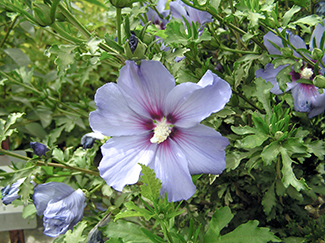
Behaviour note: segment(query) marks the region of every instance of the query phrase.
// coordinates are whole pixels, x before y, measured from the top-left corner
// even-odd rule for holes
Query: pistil
[[[158,144],[166,140],[170,133],[171,133],[170,126],[166,124],[166,120],[164,118],[162,121],[158,123],[156,127],[154,129],[154,135],[150,140],[151,143],[156,143]]]

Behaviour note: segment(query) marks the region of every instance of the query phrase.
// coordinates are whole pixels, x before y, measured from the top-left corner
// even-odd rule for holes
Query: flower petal
[[[44,230],[44,234],[53,237],[57,237],[58,235],[66,233],[68,229],[73,229],[73,226],[82,219],[83,215],[83,211],[86,205],[85,197],[81,189],[78,189],[68,196],[60,200],[54,199],[50,200],[44,213],[43,222]]]
[[[171,16],[175,17],[173,18],[183,19],[182,15],[183,16],[189,21],[189,18],[186,11],[184,7],[185,5],[182,1],[178,0],[175,1],[171,1],[169,4]]]
[[[294,99],[294,107],[296,111],[301,112],[309,112],[314,105],[315,104],[316,104],[318,99],[322,97],[323,95],[319,94],[318,90],[315,86],[306,84],[299,83],[293,90],[292,88],[292,95]]]
[[[91,127],[95,132],[99,132],[107,136],[116,136],[127,135],[140,134],[146,132],[149,128],[146,126],[152,122],[145,118],[140,116],[133,111],[129,106],[119,88],[116,84],[112,83],[107,83],[98,89],[95,95],[95,100],[97,107],[96,111],[91,112],[89,116],[89,122]],[[149,129],[151,129],[150,124]]]
[[[145,117],[154,119],[158,117],[162,118],[162,109],[163,103],[167,95],[175,85],[175,81],[173,77],[165,67],[160,62],[149,60],[151,61],[142,60],[140,66],[136,65],[136,63],[132,61],[126,61],[126,65],[121,69],[117,83],[121,89],[126,99],[129,106],[137,113]]]
[[[274,69],[274,65],[270,63],[269,63],[267,64],[266,64],[264,69],[262,68],[258,70],[256,70],[255,75],[256,77],[260,77],[266,81],[267,82],[271,82],[274,86],[270,91],[272,92],[270,93],[276,94],[278,95],[283,93],[281,89],[279,87],[276,77],[279,72],[280,71],[288,65],[282,65]],[[290,83],[288,81],[287,86],[286,92],[287,91],[288,91],[297,85],[298,84],[294,81]]]
[[[37,211],[37,215],[42,215],[45,210],[47,206],[48,202],[54,198],[58,200],[60,200],[68,196],[74,192],[74,189],[67,185],[63,183],[55,182],[48,182],[50,183],[41,184],[37,186],[34,188],[33,201]]]
[[[311,118],[325,111],[325,93],[321,94],[318,92],[318,88],[312,85],[304,84],[299,83],[293,90],[292,88],[292,95],[294,99],[294,107],[296,111],[301,112],[309,112],[309,113],[308,117]]]
[[[26,178],[26,177],[18,180],[10,186],[11,185],[8,185],[5,187],[1,189],[2,195],[2,200],[3,204],[7,205],[11,203],[15,200],[19,198],[20,196],[19,194],[18,196],[19,187],[24,181]]]
[[[265,47],[266,47],[269,53],[273,55],[282,55],[282,54],[274,45],[278,46],[278,47],[282,48],[284,47],[282,41],[283,40],[272,32],[270,31],[266,34],[265,34],[263,38],[264,42],[263,42]]]
[[[200,124],[196,126],[189,128],[181,128],[175,127],[173,131],[172,140],[176,142],[179,147],[181,148],[187,159],[189,164],[189,170],[191,174],[199,174],[203,173],[216,174],[221,174],[224,169],[226,165],[225,149],[229,143],[227,138],[221,136],[221,134],[213,129]]]
[[[214,75],[209,69],[199,82],[198,84],[188,83],[184,83],[177,86],[170,92],[166,99],[165,108],[165,113],[167,116],[168,121],[177,126],[186,127],[190,127],[197,124],[212,113],[216,112],[222,109],[229,100],[232,92],[230,85],[215,74]]]
[[[128,184],[134,184],[138,181],[141,170],[141,166],[137,163],[147,165],[153,160],[155,153],[157,144],[153,144],[149,141],[153,134],[151,133],[144,134],[135,136],[129,136],[115,137],[108,140],[101,148],[103,156],[98,168],[101,176],[106,182],[110,186],[114,188],[115,190],[122,191],[123,187]]]
[[[270,54],[277,55],[282,55],[282,54],[274,45],[279,46],[277,47],[283,48],[284,46],[281,38],[273,33],[274,32],[268,32],[268,33],[264,35],[263,40],[264,38],[264,44]],[[307,49],[306,45],[303,39],[298,36],[293,34],[289,31],[287,31],[287,35],[286,38],[288,38],[290,42],[294,47],[298,49],[302,48],[303,49]],[[301,56],[296,52],[294,50],[294,56],[299,57]],[[280,29],[279,29],[280,31],[282,30]]]
[[[317,24],[317,25],[313,32],[311,36],[310,43],[310,48],[311,52],[314,48],[320,48],[321,44],[321,40],[325,32],[325,26],[321,25],[322,24]],[[322,23],[325,24],[325,21]]]
[[[182,151],[172,139],[167,139],[167,140],[159,144],[156,155],[155,160],[148,166],[155,170],[156,176],[160,179],[162,183],[161,194],[164,195],[167,191],[168,200],[171,201],[187,200],[195,193],[196,189],[195,185],[193,184],[191,176],[189,171],[187,159]]]

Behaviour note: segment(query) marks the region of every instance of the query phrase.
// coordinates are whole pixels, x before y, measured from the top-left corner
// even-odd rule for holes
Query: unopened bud
[[[124,50],[125,48],[125,53],[128,59],[135,60],[140,60],[145,58],[146,46],[141,40],[140,40],[132,33],[129,40],[125,43]]]
[[[314,48],[312,51],[312,57],[314,60],[318,60],[322,58],[324,55],[323,51],[317,48]]]
[[[277,131],[274,136],[276,140],[278,140],[282,137],[283,133],[282,131]]]
[[[45,4],[41,3],[34,3],[33,6],[33,11],[35,19],[40,26],[45,27],[50,25],[54,23],[53,22],[51,19],[50,15],[50,11],[51,11],[49,6]]]
[[[316,75],[314,79],[313,80],[313,85],[314,85],[319,88],[325,88],[325,77],[321,75]]]

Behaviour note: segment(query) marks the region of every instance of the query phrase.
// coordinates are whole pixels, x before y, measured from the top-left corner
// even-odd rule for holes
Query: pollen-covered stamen
[[[314,69],[305,67],[301,72],[301,78],[304,79],[310,79],[314,73],[313,74],[313,70]]]
[[[164,119],[162,122],[158,123],[156,127],[154,129],[154,135],[150,140],[151,143],[156,143],[158,144],[166,140],[170,133],[171,133],[170,126],[166,124],[166,120]]]

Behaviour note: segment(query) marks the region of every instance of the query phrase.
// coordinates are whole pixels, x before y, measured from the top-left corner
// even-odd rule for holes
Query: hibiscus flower
[[[162,183],[161,195],[167,192],[168,200],[172,201],[185,200],[191,197],[196,189],[192,181],[191,174],[199,174],[204,173],[219,174],[225,169],[225,149],[228,144],[228,140],[215,130],[199,123],[213,112],[221,110],[229,100],[231,95],[231,89],[229,84],[210,71],[206,73],[198,83],[185,83],[175,86],[175,79],[159,61],[148,61],[142,60],[139,66],[134,61],[126,61],[126,65],[121,69],[117,83],[108,83],[97,90],[95,97],[97,110],[90,113],[90,126],[95,132],[99,132],[106,136],[113,136],[101,148],[103,156],[98,168],[101,176],[108,184],[120,192],[126,184],[133,184],[138,181],[141,170],[139,163],[146,165],[153,169]]]
[[[325,93],[320,94],[317,87],[311,84],[299,83],[295,81],[302,79],[313,80],[314,77],[319,74],[324,75],[325,71],[325,67],[321,66],[318,73],[314,73],[314,68],[310,64],[303,62],[300,72],[295,72],[293,68],[290,74],[293,82],[287,83],[287,89],[284,91],[291,91],[294,101],[294,109],[299,112],[308,112],[308,117],[311,118],[320,114],[325,111]],[[256,77],[260,77],[273,84],[274,86],[271,90],[272,93],[277,94],[281,94],[283,93],[278,84],[276,77],[279,72],[288,65],[281,65],[276,68],[270,63],[266,65],[264,69],[260,69],[255,72]],[[280,37],[269,31],[264,37],[264,44],[268,50],[269,53],[273,55],[282,55],[280,51],[275,46],[282,48],[285,47]],[[310,52],[315,48],[320,48],[322,36],[325,31],[325,27],[319,24],[318,24],[312,34],[310,42]],[[298,36],[291,33],[292,32],[287,32],[287,40],[297,49],[308,49],[303,39]],[[295,51],[292,52],[297,59],[302,57]],[[316,62],[311,57],[307,57],[313,62]],[[321,59],[325,62],[325,56]]]

